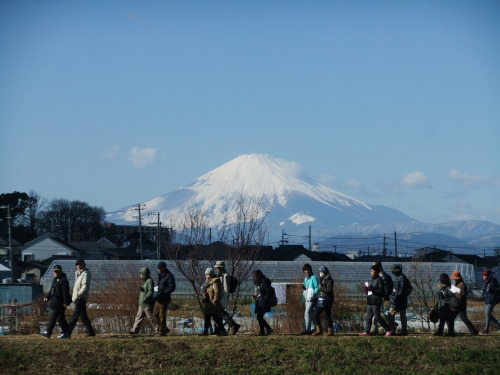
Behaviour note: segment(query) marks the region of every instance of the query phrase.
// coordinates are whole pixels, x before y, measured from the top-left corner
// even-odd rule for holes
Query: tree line
[[[104,235],[102,224],[105,217],[105,211],[103,207],[92,206],[87,203],[78,200],[54,199],[49,201],[33,191],[29,193],[14,191],[13,193],[0,193],[0,206],[10,206],[10,223],[12,239],[24,244],[46,232],[58,233],[61,238],[69,242],[73,241],[76,233],[84,236],[86,240],[96,240]],[[8,209],[0,209],[0,237],[7,238],[9,228]]]

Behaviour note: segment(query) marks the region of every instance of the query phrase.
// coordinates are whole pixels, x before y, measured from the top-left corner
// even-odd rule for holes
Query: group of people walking
[[[408,297],[413,292],[413,286],[405,275],[401,264],[394,264],[391,268],[392,277],[384,271],[381,262],[374,262],[370,269],[370,279],[363,284],[366,295],[366,313],[364,319],[364,329],[360,336],[370,336],[376,334],[378,325],[383,328],[385,337],[395,335],[398,325],[395,321],[395,315],[400,314],[401,327],[399,335],[408,335],[407,315]],[[88,336],[96,336],[86,310],[90,287],[91,273],[86,267],[84,260],[76,260],[76,276],[72,294],[65,274],[59,265],[54,266],[54,279],[45,300],[49,302],[52,312],[46,330],[41,334],[50,339],[56,322],[60,324],[62,334],[58,338],[69,339],[80,317]],[[139,273],[142,282],[139,288],[139,304],[134,323],[129,333],[133,335],[138,334],[145,319],[151,324],[156,336],[164,336],[169,333],[166,316],[171,297],[176,288],[175,279],[164,261],[157,264],[158,281],[156,287],[148,267],[143,267]],[[237,333],[242,325],[235,322],[227,310],[229,297],[234,288],[231,284],[234,278],[227,273],[224,261],[217,261],[214,267],[210,267],[205,270],[205,282],[200,289],[201,305],[204,316],[204,324],[201,336],[207,336],[211,332],[221,336]],[[334,303],[334,280],[326,266],[320,266],[318,270],[319,278],[315,275],[311,266],[306,263],[302,269],[304,274],[302,302],[304,303],[304,329],[300,334],[316,336],[323,335],[334,336],[334,328],[332,317],[332,310]],[[439,277],[439,289],[435,300],[438,328],[434,335],[443,336],[446,324],[448,336],[455,336],[454,322],[458,315],[473,335],[478,335],[478,331],[467,317],[467,296],[468,288],[459,271],[454,271],[450,277],[444,272]],[[269,335],[274,331],[264,317],[276,303],[276,297],[270,280],[259,270],[255,270],[253,274],[255,310],[260,336]],[[484,270],[483,275],[484,284],[482,290],[485,307],[485,327],[482,333],[489,333],[490,324],[494,323],[500,330],[500,322],[493,317],[492,313],[496,304],[500,303],[500,285],[491,270]],[[73,301],[74,305],[73,314],[69,323],[65,320],[65,310]],[[387,313],[382,316],[381,310],[387,302]],[[323,328],[321,322],[322,316],[327,325]],[[224,322],[228,327],[227,331]]]

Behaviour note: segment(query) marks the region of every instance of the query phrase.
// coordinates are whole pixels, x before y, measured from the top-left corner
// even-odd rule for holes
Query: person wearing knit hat
[[[489,269],[483,271],[482,275],[484,283],[482,289],[482,294],[485,305],[485,325],[484,330],[480,333],[486,334],[490,332],[489,330],[491,321],[496,325],[498,330],[500,330],[500,323],[493,315],[493,310],[496,304],[500,303],[500,286],[498,281],[495,277],[493,272]]]
[[[462,321],[473,335],[477,335],[479,332],[470,321],[467,316],[467,293],[468,287],[464,281],[460,272],[461,271],[454,271],[451,276],[451,279],[455,281],[455,285],[452,285],[451,289],[453,296],[450,300],[450,318],[454,321],[458,315]]]
[[[408,296],[413,290],[412,286],[406,275],[402,272],[403,268],[401,264],[395,264],[390,268],[395,278],[390,298],[390,307],[386,317],[392,331],[395,333],[397,328],[395,321],[395,315],[399,312],[401,324],[401,335],[405,336],[408,335],[407,318],[406,313],[408,302]]]
[[[212,317],[218,329],[218,336],[227,336],[227,333],[223,325],[222,319],[223,307],[221,303],[221,297],[223,289],[220,278],[216,276],[215,270],[211,267],[205,269],[205,275],[206,283],[203,289],[204,291],[203,296],[202,294],[204,304],[203,308],[204,316],[204,329],[200,336],[208,336],[208,333]]]
[[[437,331],[432,334],[435,336],[443,336],[445,323],[448,328],[448,336],[455,336],[454,325],[454,319],[451,319],[450,310],[450,299],[454,296],[450,289],[451,285],[451,281],[447,273],[442,273],[439,277],[439,286],[440,290],[438,292],[435,299],[435,307],[438,313],[438,327]]]

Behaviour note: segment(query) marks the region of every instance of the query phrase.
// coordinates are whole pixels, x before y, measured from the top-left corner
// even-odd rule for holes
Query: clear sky
[[[417,220],[434,223],[467,219],[490,220],[500,225],[500,1],[423,0],[415,1],[188,1],[81,1],[1,0],[0,11],[0,193],[31,190],[48,199],[80,200],[112,211],[166,194],[241,154],[264,153],[301,164],[304,173],[364,202],[396,208]]]

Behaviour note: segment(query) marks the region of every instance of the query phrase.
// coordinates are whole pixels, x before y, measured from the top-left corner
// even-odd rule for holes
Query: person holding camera
[[[319,266],[319,273],[320,278],[319,285],[319,291],[317,305],[313,316],[316,327],[316,331],[311,335],[313,336],[323,335],[320,316],[324,311],[325,317],[328,324],[327,332],[326,336],[334,336],[333,328],[332,313],[332,308],[334,300],[334,281],[327,267],[323,266]]]
[[[154,303],[153,299],[154,283],[150,275],[150,271],[148,267],[144,267],[140,269],[140,276],[142,280],[142,284],[139,289],[140,290],[139,297],[139,305],[138,309],[132,329],[129,333],[132,334],[138,334],[144,318],[147,318],[156,333],[158,330],[158,326],[154,318],[153,313],[153,309]]]

